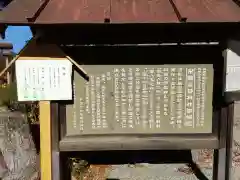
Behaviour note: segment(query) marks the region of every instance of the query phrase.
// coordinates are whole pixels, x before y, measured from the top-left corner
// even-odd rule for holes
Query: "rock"
[[[33,142],[32,135],[31,136],[29,125],[26,118],[21,113],[15,112],[0,112],[0,122],[3,122],[4,131],[0,138],[2,140],[0,145],[0,149],[2,153],[8,170],[6,174],[1,178],[4,180],[20,179],[24,180],[28,180],[34,178],[33,180],[37,179],[39,176],[39,162],[38,157],[35,146]]]

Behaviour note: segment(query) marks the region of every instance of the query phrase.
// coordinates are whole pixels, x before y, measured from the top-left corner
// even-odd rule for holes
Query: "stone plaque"
[[[74,104],[66,106],[66,136],[76,135],[97,134],[151,134],[196,133],[212,133],[212,104],[213,82],[213,65],[197,64],[199,65],[86,65],[82,68],[88,73],[89,81],[85,80],[80,74],[74,71]]]

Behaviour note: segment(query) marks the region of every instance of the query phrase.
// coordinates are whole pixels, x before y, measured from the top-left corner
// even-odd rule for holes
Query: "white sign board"
[[[236,41],[230,41],[228,45],[229,46],[226,52],[227,71],[226,74],[226,91],[239,91],[240,89],[240,42]]]
[[[53,100],[72,100],[72,82],[71,78],[72,74],[72,65],[70,61],[66,59],[67,60],[16,60],[16,77],[17,83],[18,101],[32,101]]]

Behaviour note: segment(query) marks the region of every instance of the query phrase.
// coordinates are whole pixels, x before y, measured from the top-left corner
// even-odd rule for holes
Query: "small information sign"
[[[70,61],[66,59],[67,60],[16,60],[16,71],[17,87],[18,101],[32,101],[53,100],[72,100],[72,85],[71,81],[72,71],[72,65]]]
[[[238,53],[233,51],[234,50],[228,49],[227,50],[227,57],[226,55],[227,60],[227,64],[226,81],[226,91],[228,92],[235,91],[239,91],[240,89],[240,80],[239,82],[240,74],[240,57]],[[240,44],[239,42],[238,44]]]

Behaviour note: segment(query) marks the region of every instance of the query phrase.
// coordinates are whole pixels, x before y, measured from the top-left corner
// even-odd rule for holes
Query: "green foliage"
[[[78,180],[82,180],[84,179],[84,175],[87,174],[90,166],[87,161],[76,158],[70,158],[69,161],[70,159],[69,164],[71,169],[72,175],[73,176]]]
[[[6,105],[8,102],[13,101],[17,101],[17,88],[16,83],[12,83],[9,85],[5,85],[7,84],[0,85],[0,105]]]
[[[39,107],[38,102],[18,102],[17,97],[17,88],[16,83],[12,83],[9,85],[5,85],[7,84],[1,85],[0,86],[0,106],[4,106],[8,108],[11,111],[18,111],[23,113],[27,115],[28,121],[31,123],[37,123],[39,120]]]

